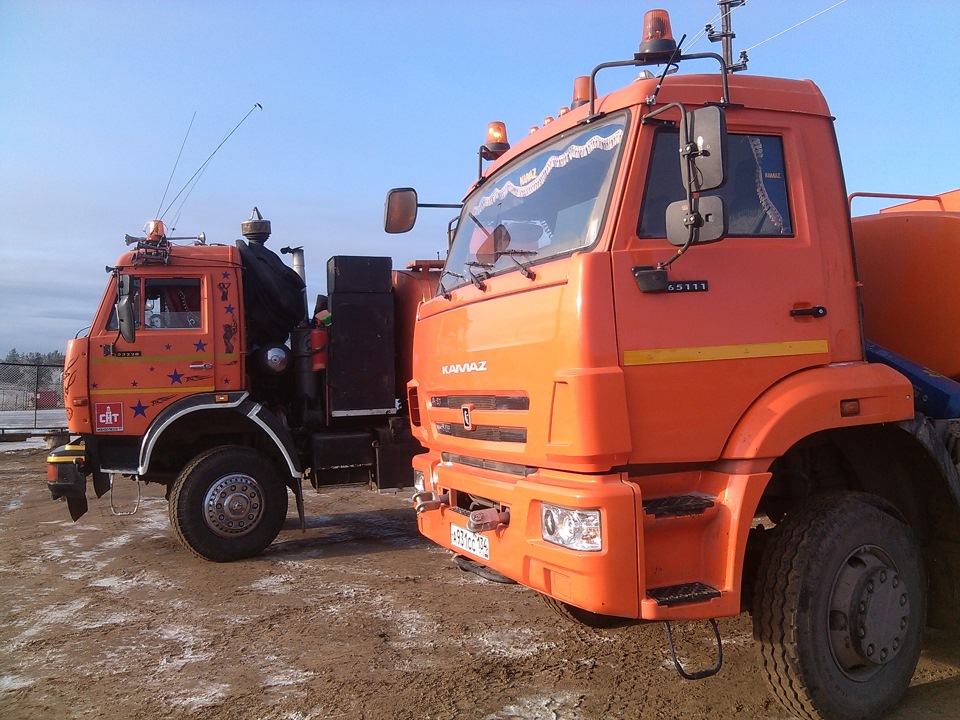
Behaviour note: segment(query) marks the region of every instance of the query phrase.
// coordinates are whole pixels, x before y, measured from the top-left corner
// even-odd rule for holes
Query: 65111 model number
[[[671,293],[698,292],[704,292],[708,291],[708,282],[705,280],[679,280],[668,282],[666,290]]]

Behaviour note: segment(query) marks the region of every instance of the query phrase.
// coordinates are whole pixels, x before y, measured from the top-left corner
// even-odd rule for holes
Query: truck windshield
[[[598,238],[622,148],[626,117],[620,116],[568,133],[520,158],[493,176],[466,201],[448,257],[440,293],[471,281],[470,276],[486,276],[518,268],[518,263],[526,264],[592,245]]]

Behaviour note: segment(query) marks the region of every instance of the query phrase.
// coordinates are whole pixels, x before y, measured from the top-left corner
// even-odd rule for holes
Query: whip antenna
[[[194,111],[179,152],[165,189],[155,217],[158,216],[162,207],[180,159],[194,121],[196,116],[196,111]]]
[[[166,213],[190,184],[204,169],[217,152],[232,135],[243,123],[256,108],[262,110],[262,104],[256,103],[226,136],[184,185],[160,216],[161,220]]]

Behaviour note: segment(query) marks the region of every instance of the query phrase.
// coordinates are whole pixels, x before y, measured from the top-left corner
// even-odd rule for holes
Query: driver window
[[[144,321],[143,326],[147,329],[197,329],[200,325],[200,305],[201,291],[199,278],[168,278],[154,279],[145,279],[144,300]]]
[[[759,237],[792,235],[793,231],[789,205],[782,138],[776,136],[732,134],[728,136],[728,172],[725,186],[702,194],[706,196],[717,195],[723,198],[728,218],[730,236],[752,236]],[[666,237],[665,214],[668,203],[686,198],[677,157],[678,132],[669,130],[660,130],[655,136],[638,231],[639,237]]]

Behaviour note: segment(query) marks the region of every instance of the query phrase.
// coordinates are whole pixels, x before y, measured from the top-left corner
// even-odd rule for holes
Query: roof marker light
[[[558,111],[558,117],[561,117],[569,112],[570,112],[570,108],[565,106],[561,107]]]
[[[536,132],[539,128],[538,126],[530,126],[528,133],[528,134],[532,134]]]
[[[545,126],[552,122],[555,119],[551,116],[546,116],[543,120],[543,125]]]
[[[666,10],[656,9],[647,12],[644,16],[643,38],[635,56],[637,60],[644,60],[648,62],[667,62],[677,50],[677,45],[672,33],[669,15]]]

